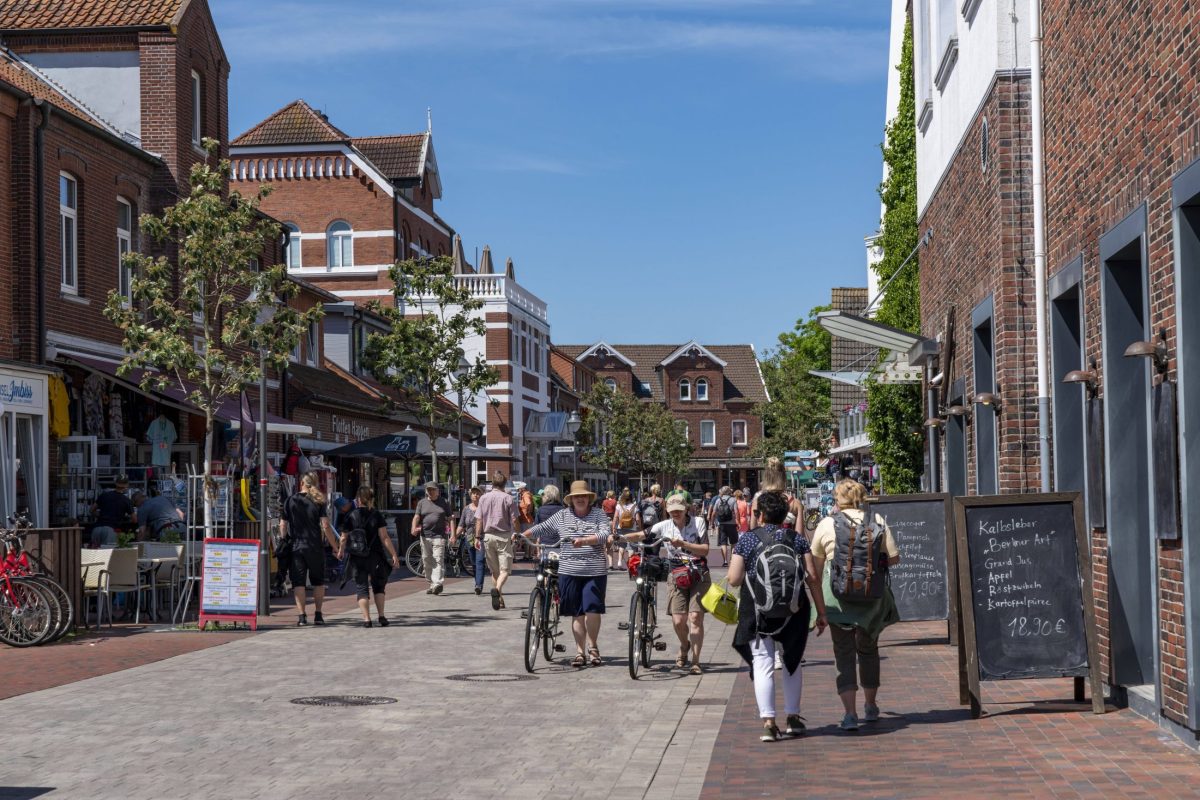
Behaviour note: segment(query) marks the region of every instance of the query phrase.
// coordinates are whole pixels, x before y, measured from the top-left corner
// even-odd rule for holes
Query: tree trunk
[[[433,480],[434,484],[440,487],[440,477],[438,469],[438,459],[436,449],[436,432],[434,418],[429,418],[429,427],[428,431],[431,453]]]
[[[206,421],[203,472],[202,493],[204,529],[205,538],[213,536],[213,494],[211,482],[212,476],[213,419],[211,412],[206,412]]]

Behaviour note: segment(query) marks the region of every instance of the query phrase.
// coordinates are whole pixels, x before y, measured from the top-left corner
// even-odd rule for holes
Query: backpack
[[[792,531],[785,531],[784,540],[774,541],[773,534],[776,529],[772,527],[762,527],[753,531],[760,544],[746,583],[754,606],[756,629],[758,636],[771,636],[779,633],[794,614],[799,611],[804,594],[805,571],[802,557],[795,548],[796,534]]]
[[[353,527],[346,533],[346,551],[351,557],[364,558],[370,553],[370,542],[368,533],[362,526],[361,518],[358,514],[357,508],[347,518]]]
[[[727,497],[722,497],[717,501],[716,508],[716,518],[719,523],[726,524],[734,521],[734,509],[733,502]]]
[[[835,552],[830,568],[831,592],[838,600],[871,602],[882,597],[888,581],[888,556],[884,544],[883,533],[874,523],[874,518],[868,506],[864,511],[863,522],[855,524],[843,511],[834,515],[835,537]]]
[[[624,530],[633,528],[634,522],[634,506],[631,504],[624,506],[620,506],[620,514],[618,522],[619,528]]]
[[[648,500],[642,502],[639,512],[642,520],[643,526],[649,528],[660,521],[660,502],[657,500]]]

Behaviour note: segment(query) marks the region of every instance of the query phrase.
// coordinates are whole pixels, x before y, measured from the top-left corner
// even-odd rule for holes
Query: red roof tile
[[[330,123],[326,117],[303,101],[298,99],[277,111],[250,129],[232,140],[232,146],[261,146],[299,144],[340,143],[351,141],[348,135]]]
[[[390,180],[421,178],[427,133],[418,134],[362,137],[352,139],[352,144],[365,156]]]
[[[750,344],[735,345],[704,345],[705,349],[728,364],[724,371],[724,401],[744,399],[753,402],[764,402],[768,399],[755,351]],[[650,387],[650,396],[656,400],[664,400],[658,365],[680,347],[681,343],[662,345],[628,345],[612,344],[611,348],[635,363],[633,370],[635,377]],[[556,348],[571,358],[577,358],[592,345],[566,345],[554,344]]]
[[[30,30],[71,29],[101,27],[167,27],[177,23],[190,0],[0,0],[0,30]]]

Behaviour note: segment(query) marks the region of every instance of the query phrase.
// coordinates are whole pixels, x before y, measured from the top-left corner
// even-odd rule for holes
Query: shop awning
[[[571,437],[564,434],[564,430],[568,417],[567,412],[543,412],[537,411],[529,414],[525,427],[524,436],[525,440],[550,441],[568,441]]]
[[[71,354],[62,354],[64,359],[138,393],[151,397],[157,401],[191,414],[203,414],[188,398],[187,392],[177,385],[169,384],[162,389],[149,392],[141,388],[140,383],[147,371],[133,368],[127,376],[121,376],[116,373],[120,364],[93,357]],[[281,434],[312,435],[312,427],[296,423],[268,412],[267,417],[267,432]],[[240,429],[239,401],[235,398],[227,398],[217,410],[216,417],[224,422],[229,423],[234,430]],[[257,404],[252,404],[252,414],[257,415],[258,411]],[[262,425],[260,420],[255,428],[261,430]]]
[[[832,310],[818,313],[818,323],[833,336],[877,347],[905,353],[924,337],[838,310]]]
[[[406,430],[374,437],[325,451],[323,455],[327,457],[374,457],[406,460],[428,457],[431,452],[428,435],[418,431]],[[462,445],[463,456],[468,459],[498,461],[516,461],[520,459],[504,455],[490,449],[464,441]],[[459,441],[452,437],[440,437],[436,440],[437,456],[443,459],[457,459],[459,451]]]

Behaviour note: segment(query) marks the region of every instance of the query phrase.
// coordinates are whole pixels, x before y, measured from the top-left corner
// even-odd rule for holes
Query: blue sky
[[[439,212],[462,236],[469,256],[487,243],[499,263],[512,256],[520,282],[549,303],[555,342],[752,342],[762,351],[813,305],[827,303],[832,286],[866,285],[864,238],[878,227],[880,158],[886,88],[888,4],[874,0],[298,0],[209,0],[230,61],[230,132],[234,136],[293,99],[303,97],[351,135],[418,132],[432,106],[435,146],[445,186]]]

